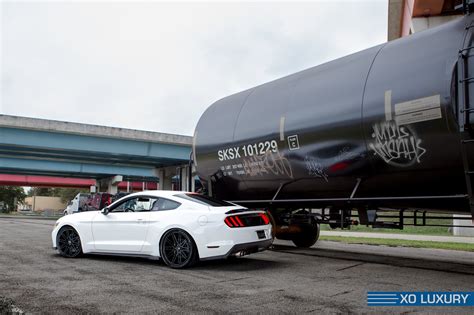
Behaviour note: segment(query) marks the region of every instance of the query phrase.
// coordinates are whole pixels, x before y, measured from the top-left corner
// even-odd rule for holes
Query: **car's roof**
[[[207,207],[211,205],[204,202],[204,203],[197,200],[189,199],[176,196],[182,194],[193,194],[200,195],[193,192],[182,191],[160,190],[148,190],[144,191],[133,193],[125,196],[117,200],[112,204],[114,204],[122,200],[132,197],[145,196],[167,198],[179,202],[179,203],[192,204],[195,206],[199,205],[200,206]],[[242,206],[237,205],[231,203],[224,207],[238,207],[242,208]]]
[[[126,195],[113,202],[112,205],[122,200],[127,199],[131,197],[147,196],[156,197],[168,198],[172,200],[178,200],[182,203],[187,201],[185,201],[178,198],[174,195],[186,193],[190,193],[191,192],[181,191],[159,190],[144,190],[146,191],[137,192]]]
[[[192,202],[194,205],[195,201],[185,200],[184,200],[178,197],[176,197],[176,195],[185,194],[195,194],[195,193],[187,191],[171,190],[143,190],[145,191],[141,191],[125,196],[128,198],[138,196],[147,196],[156,197],[167,198],[173,200],[178,201],[181,203],[187,203]]]
[[[161,190],[146,190],[144,191],[138,192],[127,195],[127,197],[134,196],[142,196],[144,195],[162,197],[172,197],[178,194],[188,193],[186,194],[193,193],[191,192],[181,191]]]

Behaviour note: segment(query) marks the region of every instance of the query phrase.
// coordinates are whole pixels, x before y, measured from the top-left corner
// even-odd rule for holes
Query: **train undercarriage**
[[[433,212],[422,210],[403,209],[399,210],[384,208],[370,210],[364,207],[358,208],[346,208],[342,209],[333,207],[314,209],[303,208],[297,209],[280,208],[274,207],[266,210],[271,216],[274,229],[274,238],[292,241],[296,246],[304,248],[313,246],[318,240],[320,235],[321,225],[327,225],[332,229],[350,230],[351,227],[361,225],[374,228],[385,229],[402,229],[406,226],[426,227],[431,226],[451,228],[454,227],[464,227],[473,228],[474,226],[465,226],[464,222],[468,223],[472,221],[472,216],[461,215],[450,213]],[[464,224],[448,224],[447,221],[453,222],[455,220]]]

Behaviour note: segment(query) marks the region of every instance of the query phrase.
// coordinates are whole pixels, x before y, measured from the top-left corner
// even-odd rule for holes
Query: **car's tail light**
[[[242,221],[237,217],[239,216],[229,216],[224,220],[227,226],[228,225],[230,227],[241,227],[245,226]]]
[[[251,214],[247,214],[227,216],[224,221],[226,225],[232,228],[241,227],[258,226],[262,225],[266,225],[270,223],[270,220],[268,216],[264,213],[255,213]]]
[[[262,219],[264,223],[264,225],[266,225],[270,223],[270,220],[267,214],[263,213],[259,213],[259,215]]]

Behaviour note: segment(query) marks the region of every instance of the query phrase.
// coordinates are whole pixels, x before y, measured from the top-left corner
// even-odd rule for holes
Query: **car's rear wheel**
[[[166,265],[172,268],[182,268],[189,267],[196,263],[198,259],[198,253],[197,248],[193,240],[189,234],[182,230],[178,229],[173,229],[166,232],[162,238],[160,245],[160,253],[162,258]]]
[[[57,236],[57,247],[60,255],[69,258],[74,258],[79,256],[82,254],[82,250],[81,241],[79,235],[75,229],[69,226],[64,226],[66,227],[61,228]]]

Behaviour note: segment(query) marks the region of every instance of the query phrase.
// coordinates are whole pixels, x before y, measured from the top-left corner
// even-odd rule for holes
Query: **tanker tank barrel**
[[[266,207],[281,222],[279,212],[290,214],[305,209],[330,208],[329,219],[337,221],[340,226],[351,226],[351,211],[355,209],[363,213],[366,209],[423,210],[474,214],[474,203],[472,181],[474,174],[474,108],[469,102],[474,80],[467,74],[474,73],[474,61],[471,52],[474,47],[473,15],[466,15],[449,23],[358,52],[347,56],[226,97],[212,104],[201,117],[196,127],[193,150],[197,174],[215,197],[236,202],[249,207]],[[302,226],[299,230],[316,233],[309,227]],[[397,224],[385,223],[398,229],[403,222]],[[318,224],[326,220],[312,219]]]

